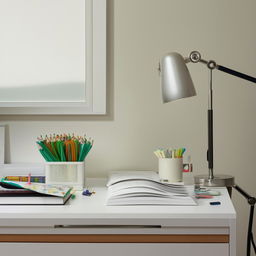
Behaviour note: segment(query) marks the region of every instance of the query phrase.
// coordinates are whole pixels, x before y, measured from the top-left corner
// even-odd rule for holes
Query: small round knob
[[[197,51],[192,51],[190,54],[189,58],[191,62],[196,63],[200,61],[201,59],[201,54]]]

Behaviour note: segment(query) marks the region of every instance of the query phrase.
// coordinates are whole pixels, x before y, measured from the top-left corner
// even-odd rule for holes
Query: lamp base
[[[231,187],[235,184],[235,180],[233,176],[230,175],[216,174],[213,179],[210,179],[208,175],[197,175],[194,177],[195,183],[195,184],[208,187]]]

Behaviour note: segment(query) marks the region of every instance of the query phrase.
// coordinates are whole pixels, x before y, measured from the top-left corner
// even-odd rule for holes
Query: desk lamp
[[[162,58],[159,65],[159,69],[161,78],[162,98],[164,103],[170,102],[178,99],[195,96],[196,92],[189,72],[186,64],[190,62],[195,63],[202,63],[206,65],[210,72],[208,102],[208,147],[207,154],[208,168],[209,170],[208,175],[199,175],[195,176],[195,183],[205,186],[226,186],[231,196],[232,187],[236,189],[247,201],[250,206],[250,212],[248,224],[247,239],[247,244],[246,255],[250,256],[251,249],[251,245],[253,245],[254,252],[256,253],[256,247],[253,236],[252,228],[253,224],[254,208],[256,202],[256,198],[250,195],[238,185],[234,183],[234,177],[229,175],[214,175],[213,170],[213,111],[212,78],[212,74],[213,68],[237,77],[256,83],[256,78],[247,75],[217,64],[214,60],[207,61],[202,59],[200,53],[196,51],[190,53],[189,58],[183,58],[179,53],[169,53]]]
[[[161,79],[162,97],[164,103],[170,102],[179,99],[193,96],[197,95],[188,69],[186,64],[190,62],[195,63],[200,63],[204,64],[208,67],[210,74],[209,84],[208,105],[208,147],[207,154],[208,168],[209,170],[208,175],[199,175],[195,176],[195,183],[205,186],[216,186],[220,187],[223,186],[230,187],[234,186],[234,177],[229,175],[214,175],[213,170],[213,110],[212,79],[212,71],[216,69],[237,77],[247,80],[251,82],[256,83],[256,78],[247,75],[228,68],[217,64],[214,60],[207,61],[202,59],[200,53],[196,51],[192,51],[187,59],[185,58],[178,53],[173,52],[166,55],[161,59],[159,66],[160,75]]]

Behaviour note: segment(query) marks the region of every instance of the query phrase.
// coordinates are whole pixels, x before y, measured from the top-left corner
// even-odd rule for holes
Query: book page
[[[118,172],[113,172],[109,175],[109,179],[107,183],[107,186],[109,186],[121,181],[131,180],[134,179],[139,180],[137,179],[149,180],[160,181],[159,177],[157,173],[153,171],[116,171]]]

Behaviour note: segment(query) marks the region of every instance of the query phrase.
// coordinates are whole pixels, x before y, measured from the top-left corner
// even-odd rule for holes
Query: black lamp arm
[[[217,64],[216,69],[217,69],[224,72],[237,77],[247,80],[251,82],[256,83],[256,78],[240,72],[233,70],[224,66],[218,65]]]
[[[188,62],[197,63],[199,62],[205,64],[210,69],[217,69],[224,72],[237,77],[247,80],[251,82],[256,83],[256,78],[248,75],[231,69],[221,65],[216,64],[216,62],[212,60],[208,61],[201,58],[201,54],[197,51],[192,51],[189,56],[190,57],[185,59],[185,60],[188,64]]]
[[[256,198],[251,196],[239,186],[235,184],[234,186],[233,184],[233,188],[235,188],[242,196],[246,198],[248,203],[250,206],[250,211],[248,227],[247,236],[247,254],[245,255],[250,256],[251,254],[250,255],[251,248],[251,243],[256,254],[256,247],[254,241],[252,229],[253,225],[254,209],[254,207],[256,203]]]

